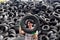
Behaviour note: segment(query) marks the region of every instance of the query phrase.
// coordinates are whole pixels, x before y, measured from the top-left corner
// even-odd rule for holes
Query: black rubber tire
[[[34,15],[25,15],[27,16],[23,17],[20,23],[22,30],[23,30],[27,33],[31,34],[32,32],[36,32],[37,29],[38,31],[39,23],[40,25],[38,18]],[[30,19],[34,20],[34,21],[36,24],[37,25],[33,28],[35,29],[30,30],[25,27],[25,23],[23,23],[27,20],[25,19]]]
[[[38,39],[39,40],[50,40],[50,38],[46,35],[42,34],[44,35],[40,35]]]

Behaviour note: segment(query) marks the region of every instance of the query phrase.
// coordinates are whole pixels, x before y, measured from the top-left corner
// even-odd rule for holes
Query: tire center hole
[[[44,36],[43,35],[42,40],[46,40],[48,39]]]

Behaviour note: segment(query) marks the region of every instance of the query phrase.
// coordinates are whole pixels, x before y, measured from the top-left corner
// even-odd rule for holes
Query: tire
[[[50,40],[50,38],[46,35],[40,35],[38,39],[41,40]]]
[[[20,23],[22,30],[24,30],[24,32],[31,34],[33,33],[31,32],[36,32],[36,30],[38,30],[39,25],[39,21],[37,17],[33,15],[25,15],[27,16],[23,17]],[[23,23],[27,20],[25,19],[31,19],[35,21],[33,22],[37,24],[36,25],[34,28],[35,29],[30,30],[25,27],[25,23]]]

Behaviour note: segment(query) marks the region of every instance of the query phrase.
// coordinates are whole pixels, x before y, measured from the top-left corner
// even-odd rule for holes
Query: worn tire
[[[23,30],[27,33],[31,34],[32,32],[36,32],[36,30],[38,30],[39,25],[39,21],[37,17],[33,15],[25,15],[27,16],[23,17],[20,23],[22,30]],[[34,20],[35,24],[36,22],[36,27],[35,25],[34,29],[30,30],[25,27],[25,22],[27,19],[31,19]]]

